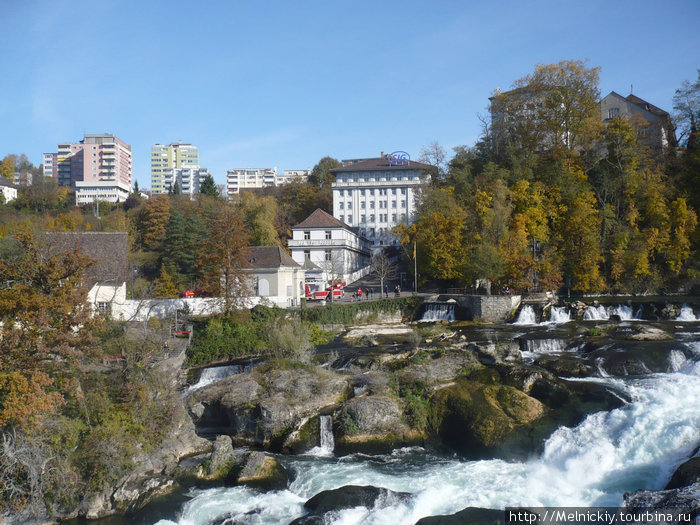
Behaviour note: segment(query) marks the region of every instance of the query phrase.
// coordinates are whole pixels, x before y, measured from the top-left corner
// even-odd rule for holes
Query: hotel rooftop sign
[[[386,157],[390,165],[397,166],[404,166],[409,164],[410,160],[410,156],[407,152],[401,151],[396,151],[387,155]]]

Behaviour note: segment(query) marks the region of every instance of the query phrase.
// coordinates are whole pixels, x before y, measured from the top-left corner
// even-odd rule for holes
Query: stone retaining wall
[[[489,322],[502,322],[508,320],[518,308],[521,302],[521,295],[500,295],[496,296],[476,295],[449,295],[445,294],[439,296],[438,300],[442,302],[452,299],[457,302],[462,311],[463,316],[470,320],[481,320]]]

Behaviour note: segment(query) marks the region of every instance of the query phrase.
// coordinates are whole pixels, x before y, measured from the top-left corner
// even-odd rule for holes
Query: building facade
[[[86,134],[79,143],[67,143],[59,144],[57,154],[44,154],[44,174],[51,173],[61,186],[69,186],[76,191],[76,204],[84,204],[97,199],[112,202],[119,202],[125,199],[131,191],[132,177],[132,147],[112,134]],[[51,171],[47,169],[51,164]]]
[[[49,257],[63,253],[78,252],[93,259],[94,263],[85,270],[83,277],[83,284],[88,293],[87,298],[96,313],[106,315],[112,312],[122,311],[126,300],[126,285],[128,277],[128,251],[127,232],[48,232],[43,235],[42,248],[45,256]]]
[[[278,246],[249,247],[248,266],[245,270],[250,275],[250,286],[255,296],[281,307],[292,306],[297,306],[304,295],[304,286],[305,280],[304,269],[287,254],[282,247]]]
[[[0,195],[3,197],[4,203],[8,203],[17,198],[18,193],[17,186],[7,178],[0,176]]]
[[[166,188],[174,187],[177,184],[182,194],[189,194],[191,198],[195,194],[199,193],[202,181],[209,173],[208,169],[197,167],[189,167],[170,169],[165,171],[163,181]]]
[[[271,168],[246,168],[232,169],[227,171],[227,178],[226,191],[229,198],[240,193],[241,190],[245,189],[260,188],[272,186],[277,186],[279,182],[277,174],[277,167]]]
[[[337,180],[332,184],[333,198],[333,216],[341,222],[359,230],[375,247],[397,244],[391,232],[397,224],[412,224],[416,211],[416,198],[419,194],[421,185],[429,176],[432,167],[418,162],[408,161],[402,165],[390,162],[389,157],[383,157],[363,160],[331,170]]]
[[[168,172],[172,182],[172,171],[174,170],[190,168],[195,169],[199,169],[199,161],[198,148],[191,144],[178,142],[166,145],[160,144],[155,144],[151,149],[151,188],[152,194],[161,194],[168,193],[169,189],[166,181]]]
[[[283,174],[280,178],[278,183],[283,184],[294,182],[306,182],[311,172],[310,168],[303,170],[284,170]]]
[[[58,180],[58,153],[44,153],[42,167],[44,177],[51,177]]]
[[[637,131],[638,142],[650,147],[653,151],[660,152],[676,146],[675,130],[669,113],[632,94],[625,97],[613,91],[600,101],[601,118],[604,123],[608,124],[612,119],[617,117],[626,119],[634,125]]]
[[[371,253],[369,240],[359,234],[358,230],[351,227],[321,209],[317,209],[303,221],[292,228],[292,238],[287,243],[294,261],[303,266],[308,262],[320,268],[323,273],[323,280],[326,285],[332,281],[337,280],[348,282],[356,280],[356,274],[370,265]]]

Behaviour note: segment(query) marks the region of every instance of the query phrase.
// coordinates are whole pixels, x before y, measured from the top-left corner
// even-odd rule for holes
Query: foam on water
[[[448,321],[455,321],[455,305],[451,303],[427,303],[423,316],[419,321],[425,322]]]
[[[675,319],[676,321],[687,322],[697,321],[699,319],[695,315],[692,308],[684,303],[681,308],[679,316]]]
[[[198,382],[190,386],[187,390],[188,393],[224,379],[232,375],[240,373],[246,368],[241,365],[229,365],[227,366],[222,366],[205,368],[202,372],[198,381]]]
[[[606,308],[601,305],[597,307],[589,306],[584,313],[583,320],[608,320],[609,316]]]
[[[565,323],[571,321],[570,312],[564,307],[558,307],[552,306],[550,313],[550,323],[559,324]]]
[[[462,461],[429,455],[414,449],[404,449],[387,456],[371,456],[356,455],[340,458],[297,457],[284,459],[285,465],[296,473],[288,490],[261,494],[243,487],[194,491],[192,500],[185,504],[177,524],[182,525],[202,525],[216,517],[231,513],[242,516],[247,512],[261,510],[246,517],[246,523],[286,523],[303,513],[303,501],[321,491],[350,484],[373,485],[415,494],[411,501],[395,504],[383,509],[353,509],[337,513],[331,522],[338,524],[365,523],[380,524],[413,523],[423,516],[452,513],[468,506],[499,508],[507,506],[618,506],[625,491],[662,486],[676,466],[693,450],[700,427],[700,368],[695,361],[682,360],[678,354],[669,353],[669,366],[674,372],[627,380],[605,378],[587,379],[618,388],[625,388],[632,401],[629,405],[612,411],[592,414],[575,428],[560,427],[549,437],[540,458],[522,462],[507,462],[500,460]]]
[[[514,324],[519,325],[532,325],[537,324],[536,316],[534,310],[531,305],[526,305],[521,308],[518,317]]]

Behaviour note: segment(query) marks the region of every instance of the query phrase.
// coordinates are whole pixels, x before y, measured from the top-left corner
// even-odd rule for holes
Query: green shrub
[[[314,346],[311,341],[310,336],[311,330],[309,325],[296,320],[294,321],[277,321],[274,326],[269,335],[269,351],[274,358],[279,359],[289,359],[302,362],[309,362],[313,353]]]

